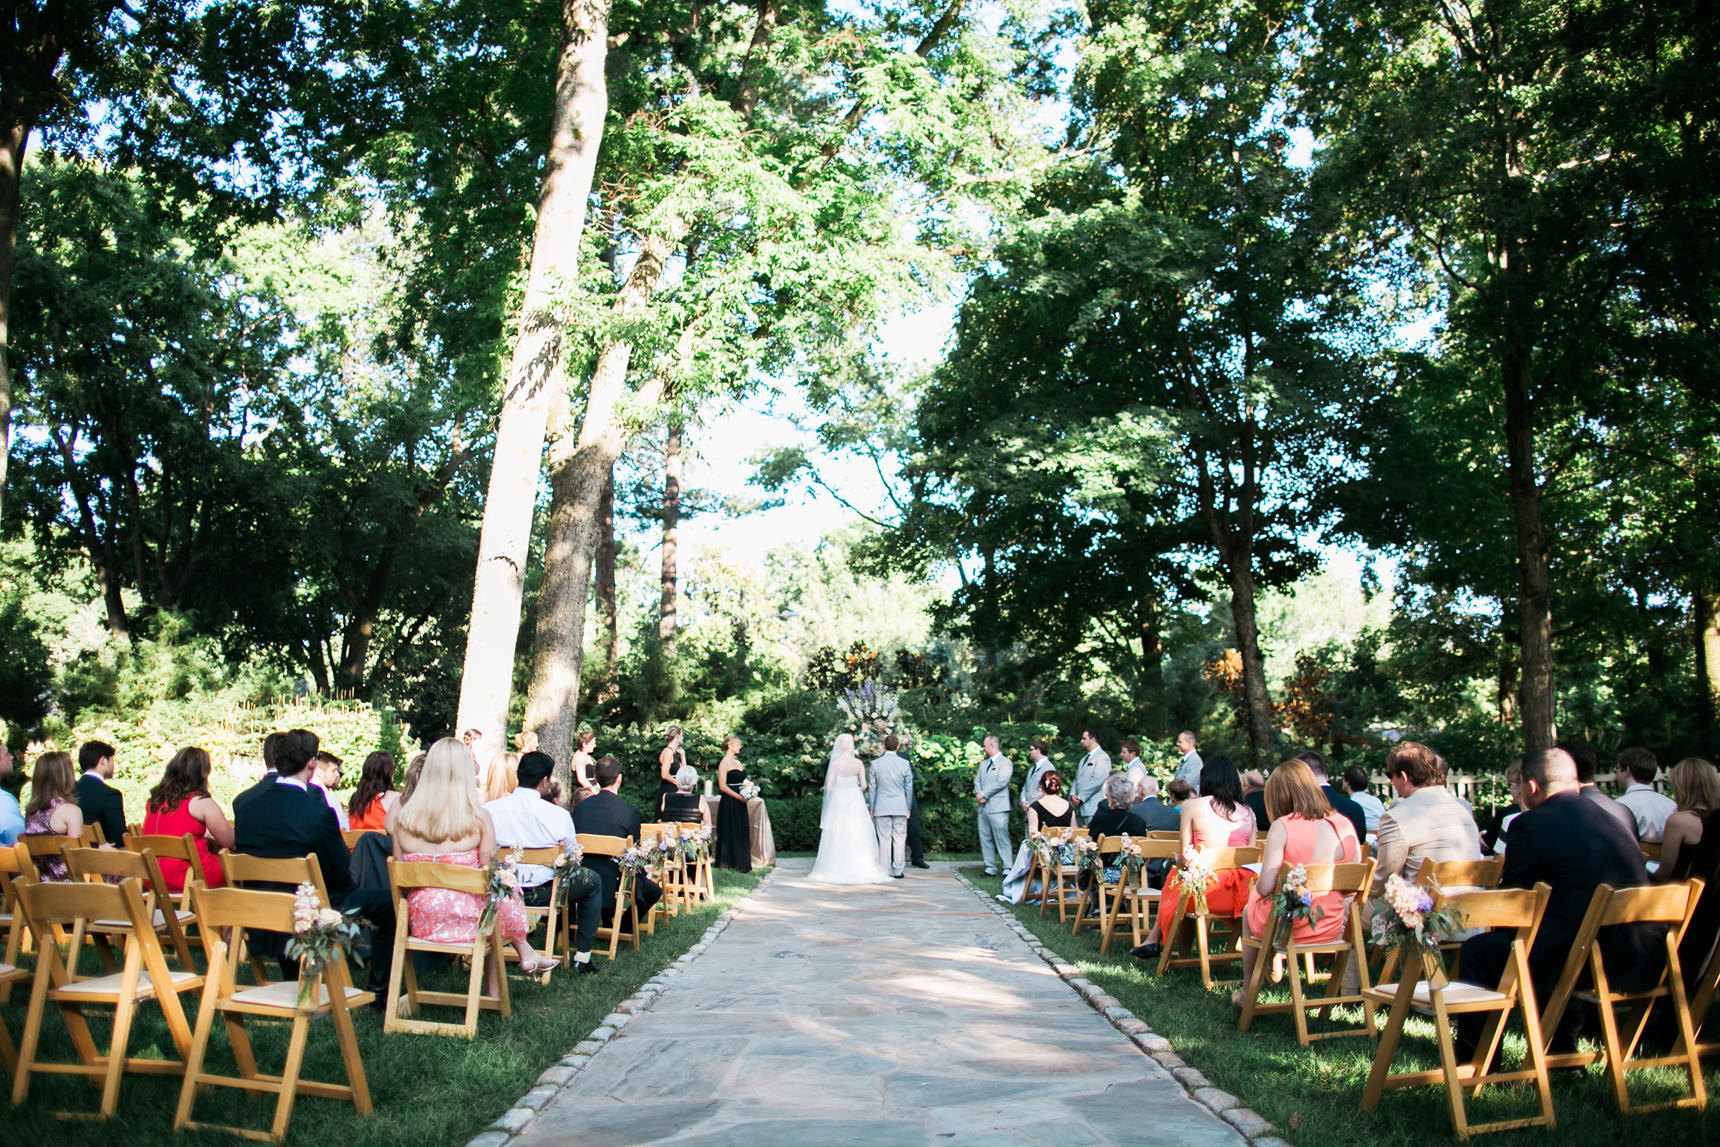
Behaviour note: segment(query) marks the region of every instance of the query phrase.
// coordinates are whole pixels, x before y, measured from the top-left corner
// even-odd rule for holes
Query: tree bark
[[[13,405],[9,339],[10,297],[21,201],[21,175],[29,128],[9,106],[14,102],[7,93],[5,123],[0,126],[0,517],[3,517],[10,442],[10,418]]]
[[[675,421],[668,428],[665,445],[665,475],[662,505],[663,521],[661,556],[659,637],[665,662],[672,662],[676,656],[677,618],[677,557],[680,498],[682,423]]]
[[[1526,751],[1551,746],[1557,741],[1552,673],[1549,546],[1543,526],[1542,495],[1535,468],[1535,406],[1532,387],[1532,366],[1527,354],[1512,351],[1504,360],[1506,411],[1505,421],[1509,488],[1518,551],[1519,629],[1521,648],[1521,679],[1519,713]]]
[[[497,431],[494,459],[486,498],[456,729],[478,728],[492,752],[506,744],[507,719],[533,513],[551,402],[567,389],[558,298],[577,277],[581,236],[607,110],[605,70],[610,0],[562,0],[562,48],[558,63],[551,136],[533,240],[531,263]]]
[[[1693,630],[1698,691],[1698,726],[1708,731],[1712,742],[1715,730],[1720,729],[1720,592],[1711,586],[1698,586],[1693,594]]]
[[[612,469],[607,478],[600,508],[599,537],[595,570],[596,592],[604,634],[603,641],[605,656],[604,672],[607,678],[614,680],[618,659],[618,618],[616,596],[616,554],[614,530],[614,478]]]
[[[1245,704],[1247,712],[1251,764],[1261,766],[1263,754],[1270,758],[1274,751],[1272,706],[1264,671],[1264,661],[1259,644],[1255,592],[1251,563],[1251,550],[1237,545],[1223,550],[1231,593],[1231,609],[1239,653],[1242,661]]]

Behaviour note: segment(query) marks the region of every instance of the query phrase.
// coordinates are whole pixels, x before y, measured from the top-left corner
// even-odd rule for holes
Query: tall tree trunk
[[[1521,662],[1520,716],[1525,749],[1549,747],[1557,741],[1552,673],[1549,547],[1543,524],[1542,495],[1535,468],[1535,406],[1532,387],[1532,365],[1526,353],[1512,352],[1505,358],[1506,436],[1509,489],[1517,544]]]
[[[665,662],[672,662],[676,656],[677,618],[677,569],[678,525],[680,502],[682,424],[677,420],[668,427],[664,452],[665,472],[662,506],[663,520],[661,556],[659,637]]]
[[[605,653],[604,673],[611,681],[616,673],[618,658],[618,618],[616,596],[616,554],[614,530],[614,477],[612,468],[607,478],[599,513],[599,537],[595,569],[596,592],[603,631],[602,641]]]
[[[21,199],[21,177],[29,128],[8,105],[5,121],[0,127],[0,518],[4,511],[4,497],[8,468],[13,398],[9,337],[10,299]]]
[[[1709,585],[1699,585],[1693,593],[1693,630],[1698,691],[1697,702],[1697,724],[1709,733],[1711,745],[1716,730],[1720,730],[1720,591]]]
[[[1270,765],[1274,749],[1272,706],[1265,676],[1264,660],[1259,643],[1255,593],[1250,549],[1234,543],[1223,551],[1231,594],[1231,609],[1238,648],[1242,662],[1245,705],[1247,714],[1251,764],[1260,766],[1264,755]]]
[[[475,727],[485,735],[489,752],[504,745],[533,513],[551,401],[567,389],[556,298],[577,277],[581,236],[607,110],[605,68],[610,0],[562,0],[562,35],[546,173],[541,190],[528,279],[502,405],[482,527],[456,731]]]

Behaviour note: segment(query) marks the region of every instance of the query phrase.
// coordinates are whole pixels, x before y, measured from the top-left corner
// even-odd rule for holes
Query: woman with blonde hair
[[[1720,821],[1712,832],[1707,827],[1720,803],[1720,771],[1706,759],[1691,757],[1681,761],[1669,771],[1667,779],[1677,808],[1666,820],[1661,861],[1654,878],[1658,881],[1675,881],[1698,877],[1706,881],[1708,890],[1698,899],[1693,916],[1680,942],[1678,953],[1687,993],[1694,994],[1713,955],[1720,932],[1720,895],[1714,891],[1720,880]]]
[[[83,833],[84,821],[78,800],[75,772],[70,754],[57,751],[42,754],[37,760],[31,774],[31,798],[24,808],[25,826],[22,835],[42,835],[59,834],[78,838]],[[38,872],[42,880],[65,881],[70,877],[64,859],[57,855],[35,858]]]
[[[458,740],[443,737],[430,748],[414,789],[388,814],[387,827],[392,837],[394,859],[406,862],[439,862],[485,869],[496,849],[493,822],[482,806],[474,782],[475,771],[469,749]],[[439,943],[465,944],[472,943],[483,908],[484,896],[443,889],[415,889],[408,895],[409,935]],[[536,974],[558,965],[557,960],[539,956],[527,941],[530,924],[517,892],[499,903],[496,927],[501,937],[515,947],[523,973]],[[497,984],[498,968],[486,969],[492,989]]]
[[[1260,874],[1249,895],[1240,921],[1245,937],[1263,936],[1271,914],[1272,898],[1282,875],[1297,865],[1322,865],[1359,862],[1362,853],[1352,820],[1333,809],[1308,764],[1294,758],[1274,768],[1265,786],[1265,803],[1271,823],[1265,841]],[[1314,905],[1319,911],[1319,921],[1297,920],[1292,932],[1298,944],[1326,944],[1341,933],[1345,917],[1342,894],[1328,891],[1315,897]],[[1243,983],[1248,984],[1259,949],[1243,945]],[[1241,1007],[1243,991],[1234,992],[1232,1002]]]
[[[484,803],[507,796],[517,787],[517,772],[521,754],[516,752],[504,752],[493,757],[488,768],[484,790]]]

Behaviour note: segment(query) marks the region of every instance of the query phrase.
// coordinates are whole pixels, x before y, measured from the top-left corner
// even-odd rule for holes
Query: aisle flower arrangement
[[[1075,858],[1070,846],[1074,834],[1066,830],[1060,832],[1054,831],[1049,832],[1037,831],[1029,834],[1028,844],[1031,852],[1042,868],[1048,870],[1059,865],[1073,863]]]
[[[1373,902],[1372,939],[1377,946],[1395,948],[1412,948],[1418,953],[1436,949],[1441,938],[1463,929],[1464,913],[1458,910],[1435,906],[1440,889],[1436,881],[1426,887],[1420,887],[1395,874],[1387,879],[1382,896]]]
[[[1216,873],[1206,849],[1196,848],[1186,855],[1178,869],[1180,884],[1192,903],[1194,914],[1204,914],[1207,910],[1207,886],[1215,877]]]
[[[569,901],[579,899],[589,892],[592,884],[599,880],[596,874],[583,866],[583,849],[576,841],[565,846],[562,855],[557,858],[554,868],[560,878],[558,908],[565,910]]]
[[[1287,926],[1278,931],[1275,946],[1280,952],[1287,949],[1291,933],[1297,921],[1306,920],[1312,925],[1324,917],[1324,908],[1314,903],[1313,893],[1307,888],[1308,880],[1305,864],[1296,864],[1282,875],[1278,889],[1272,894],[1271,913],[1287,921]]]
[[[312,1008],[316,1006],[316,988],[322,971],[350,954],[361,930],[370,924],[351,912],[344,913],[323,905],[314,884],[305,883],[298,886],[295,893],[293,916],[294,929],[285,946],[285,956],[300,960],[297,999],[297,1008]]]
[[[516,847],[504,853],[500,848],[494,854],[486,871],[486,893],[477,931],[484,933],[490,931],[496,922],[500,900],[515,894],[519,886],[518,867],[523,854],[521,848]]]

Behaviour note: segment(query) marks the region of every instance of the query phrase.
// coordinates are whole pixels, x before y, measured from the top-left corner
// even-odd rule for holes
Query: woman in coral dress
[[[400,799],[400,794],[394,790],[394,780],[397,766],[394,758],[388,752],[376,751],[368,755],[363,765],[360,778],[348,806],[349,829],[385,832],[387,817]]]
[[[472,756],[464,743],[446,737],[432,745],[413,790],[387,818],[397,862],[438,862],[479,869],[486,868],[496,848],[493,822],[479,802]],[[484,896],[449,889],[414,889],[408,894],[409,936],[438,943],[469,944],[475,937],[484,906]],[[499,901],[496,927],[499,935],[516,949],[523,973],[535,975],[558,965],[558,960],[538,955],[527,940],[530,925],[518,890]],[[498,968],[486,968],[492,992],[497,985]]]
[[[1230,759],[1220,756],[1205,761],[1201,775],[1201,796],[1185,801],[1180,807],[1181,857],[1188,857],[1195,849],[1251,847],[1256,830],[1254,814],[1244,801],[1240,775]],[[1238,868],[1217,871],[1205,888],[1208,915],[1234,918],[1241,913],[1255,875],[1251,870]],[[1170,909],[1185,893],[1178,870],[1173,868],[1166,878],[1161,901],[1160,914]],[[1161,927],[1156,921],[1143,944],[1131,950],[1135,956],[1145,959],[1157,959],[1161,951]],[[1188,921],[1184,932],[1192,935],[1192,921]],[[1187,943],[1188,934],[1179,939]]]
[[[1297,865],[1323,865],[1360,862],[1362,854],[1352,821],[1332,809],[1309,767],[1298,759],[1279,764],[1266,783],[1265,804],[1272,823],[1265,841],[1260,877],[1249,894],[1242,919],[1244,935],[1258,938],[1265,933],[1271,914],[1273,897],[1284,874]],[[1342,933],[1345,915],[1344,896],[1336,891],[1316,895],[1313,904],[1319,911],[1318,921],[1297,920],[1292,933],[1297,945],[1329,943]],[[1259,949],[1243,946],[1243,982],[1248,984]],[[1233,1003],[1242,1007],[1242,990],[1233,994]]]
[[[145,835],[192,836],[204,885],[211,888],[224,886],[225,878],[217,851],[234,846],[234,829],[219,804],[212,797],[207,786],[212,764],[208,753],[200,747],[182,748],[169,762],[160,781],[149,794],[142,828]],[[157,859],[168,892],[176,896],[183,891],[190,867],[184,860],[163,857]]]

